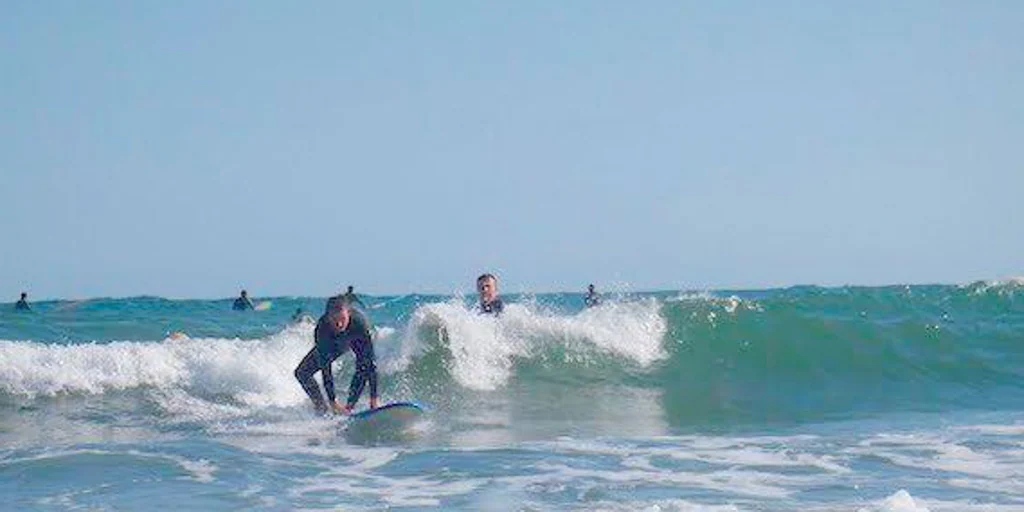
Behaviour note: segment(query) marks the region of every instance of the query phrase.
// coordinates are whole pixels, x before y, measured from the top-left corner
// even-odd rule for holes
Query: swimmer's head
[[[245,297],[247,297],[247,291],[243,289],[240,293],[240,296],[244,298]]]
[[[492,274],[486,273],[479,276],[476,282],[477,290],[479,294],[481,302],[489,303],[496,299],[498,295],[498,279]]]
[[[21,300],[26,300],[27,298],[27,294],[26,292],[22,292],[20,295]]]
[[[346,318],[351,309],[351,306],[348,300],[343,296],[335,296],[328,299],[325,309],[325,314],[337,316],[344,314]]]
[[[347,288],[347,293],[350,294],[354,293],[354,287],[351,285],[350,284]]]

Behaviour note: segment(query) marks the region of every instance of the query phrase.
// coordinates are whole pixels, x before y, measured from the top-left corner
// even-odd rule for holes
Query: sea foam
[[[452,358],[449,370],[454,380],[468,389],[492,390],[506,383],[512,374],[515,360],[533,358],[547,348],[558,347],[577,354],[596,353],[607,354],[643,367],[668,357],[663,345],[667,324],[656,301],[650,300],[618,304],[612,303],[571,315],[548,313],[527,305],[509,304],[501,316],[481,315],[458,300],[421,306],[414,313],[391,361],[396,368],[403,368],[420,355],[431,349],[430,340],[443,340]]]
[[[303,395],[294,380],[292,369],[311,347],[311,325],[299,324],[267,338],[255,340],[177,337],[161,341],[125,341],[102,344],[55,345],[30,342],[0,341],[0,392],[32,398],[70,393],[96,394],[142,387],[162,389],[183,389],[198,395],[227,395],[243,403],[254,405],[291,405],[301,402]]]

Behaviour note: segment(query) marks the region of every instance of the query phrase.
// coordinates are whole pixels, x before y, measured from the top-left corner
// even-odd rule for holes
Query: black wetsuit
[[[239,297],[234,301],[233,305],[233,309],[238,311],[245,310],[253,310],[254,307],[251,301],[247,298]]]
[[[368,382],[371,398],[378,398],[377,388],[378,384],[375,362],[375,355],[371,338],[370,323],[362,313],[356,310],[351,310],[349,327],[343,331],[336,331],[327,315],[321,317],[315,329],[315,346],[303,359],[295,370],[295,375],[298,380],[318,411],[322,413],[327,411],[327,406],[313,377],[316,371],[322,371],[323,382],[329,404],[335,401],[335,389],[330,363],[351,349],[356,358],[356,368],[350,385],[347,404],[354,407]]]
[[[601,303],[601,299],[599,295],[595,292],[589,292],[585,298],[585,304],[588,308],[597,306]]]
[[[488,303],[481,302],[479,305],[479,309],[481,314],[492,314],[496,316],[502,314],[504,306],[502,299],[500,297],[496,297],[494,300]]]
[[[22,299],[18,300],[15,305],[15,310],[28,311],[32,309],[30,307],[26,300]]]

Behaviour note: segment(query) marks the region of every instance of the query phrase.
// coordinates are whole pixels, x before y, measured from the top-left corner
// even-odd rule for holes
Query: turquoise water
[[[414,400],[429,407],[425,419],[403,435],[371,440],[354,437],[342,420],[316,417],[291,373],[311,345],[312,323],[290,321],[297,307],[315,316],[325,298],[270,298],[266,311],[233,312],[229,301],[171,300],[149,297],[35,303],[32,313],[13,312],[12,304],[0,304],[0,509],[103,510],[152,509],[155,502],[202,510],[382,509],[515,510],[849,510],[853,511],[1024,510],[1024,284],[1012,282],[953,285],[643,293],[611,297],[603,306],[585,311],[579,294],[508,296],[506,314],[498,319],[473,314],[469,298],[441,296],[364,297],[378,331],[376,342],[385,401]],[[336,366],[336,382],[346,384],[353,365],[349,359]]]

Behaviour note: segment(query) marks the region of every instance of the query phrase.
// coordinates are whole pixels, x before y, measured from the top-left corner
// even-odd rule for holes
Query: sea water
[[[291,372],[312,345],[313,323],[290,319],[298,307],[316,317],[326,298],[269,297],[266,311],[231,311],[231,300],[170,300],[152,297],[41,302],[25,313],[0,303],[0,510],[145,510],[167,506],[189,510],[359,510],[400,509],[492,510],[909,511],[1024,511],[1024,284],[1011,281],[962,285],[864,287],[618,294],[587,310],[579,293],[508,296],[505,314],[497,318],[475,314],[471,298],[415,295],[362,298],[377,329],[375,340],[383,401],[417,401],[429,411],[407,436],[372,442],[347,437],[344,420],[316,416]],[[334,365],[340,395],[344,395],[353,364],[349,355]]]

